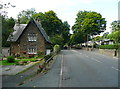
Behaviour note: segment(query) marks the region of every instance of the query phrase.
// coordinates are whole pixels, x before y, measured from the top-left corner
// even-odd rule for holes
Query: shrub
[[[118,49],[120,45],[115,44],[113,45],[100,45],[99,48],[102,49]]]
[[[38,51],[37,53],[38,59],[40,57],[44,57],[44,52]]]
[[[23,56],[20,56],[16,58],[19,59],[23,59],[28,57]]]
[[[60,45],[56,45],[53,47],[53,51],[56,53],[59,53],[60,51]]]
[[[7,58],[7,62],[10,63],[14,63],[15,61],[15,57],[13,56],[8,56]]]

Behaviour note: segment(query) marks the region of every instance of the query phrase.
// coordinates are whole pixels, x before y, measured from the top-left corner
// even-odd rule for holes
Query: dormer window
[[[29,33],[28,36],[28,41],[37,41],[37,34],[33,33]]]

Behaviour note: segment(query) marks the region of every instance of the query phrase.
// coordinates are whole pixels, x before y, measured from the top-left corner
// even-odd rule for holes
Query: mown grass
[[[34,58],[30,58],[32,59],[16,59],[14,63],[10,63],[6,60],[0,61],[0,65],[15,65],[20,61],[29,62],[27,61],[35,62],[37,60]]]
[[[0,65],[15,65],[17,63],[8,63],[7,60],[2,60],[4,61],[0,61]]]

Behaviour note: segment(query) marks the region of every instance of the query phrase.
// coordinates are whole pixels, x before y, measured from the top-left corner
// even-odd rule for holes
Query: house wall
[[[15,42],[11,44],[10,51],[10,55],[15,55],[20,54],[20,46],[18,42]]]
[[[12,44],[12,47],[14,47],[11,52],[13,52],[18,53],[19,51],[20,49],[20,55],[25,56],[29,57],[27,56],[29,56],[27,52],[28,50],[28,46],[36,46],[37,47],[37,51],[44,52],[45,55],[46,51],[46,47],[45,40],[41,33],[38,29],[35,24],[30,22],[19,38],[18,41],[20,42],[19,46],[20,44],[20,47],[18,51],[17,45],[19,44]],[[37,41],[28,41],[28,33],[33,33],[37,34]]]

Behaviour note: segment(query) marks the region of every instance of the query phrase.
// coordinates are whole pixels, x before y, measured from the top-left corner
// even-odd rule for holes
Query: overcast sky
[[[32,8],[35,8],[37,12],[44,12],[42,13],[49,11],[49,10],[53,10],[62,21],[69,21],[67,22],[71,25],[69,26],[73,26],[75,21],[76,15],[80,10],[85,11],[83,10],[90,11],[95,11],[99,13],[104,17],[102,18],[106,18],[107,24],[107,31],[110,31],[110,23],[113,22],[113,21],[118,19],[118,3],[120,0],[0,0],[1,1],[4,3],[5,3],[9,2],[17,7],[8,9],[8,16],[10,17],[12,16],[13,18],[17,18],[17,16],[20,11]]]

